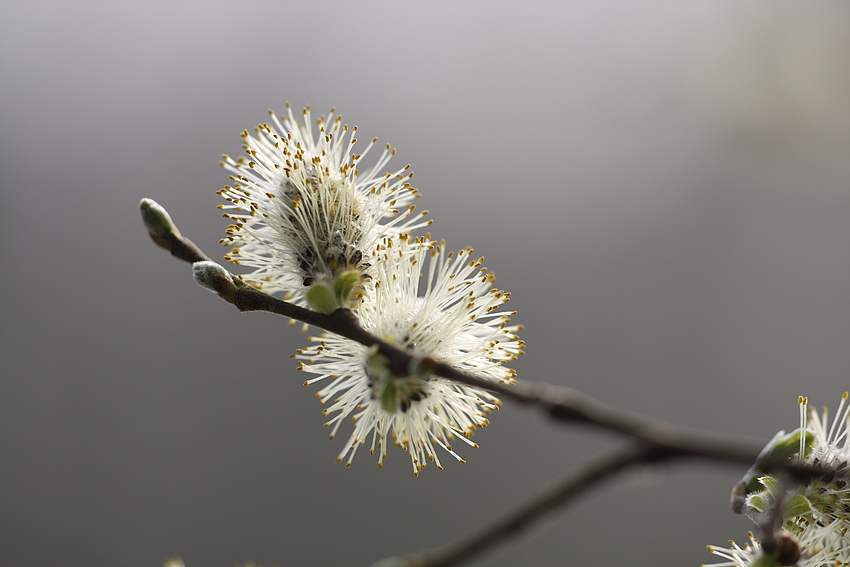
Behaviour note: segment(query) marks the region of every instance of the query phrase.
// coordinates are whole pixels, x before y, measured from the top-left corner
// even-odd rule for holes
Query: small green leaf
[[[773,445],[768,445],[759,457],[758,461],[773,460],[780,461],[799,454],[800,440],[801,430],[798,428],[790,433],[773,440]],[[801,459],[802,461],[810,453],[814,443],[814,433],[806,431],[805,445],[804,454]]]
[[[330,314],[337,310],[339,306],[334,295],[329,288],[322,284],[314,284],[308,288],[306,296],[309,305],[316,311],[326,314]]]
[[[385,382],[384,388],[381,394],[381,401],[383,409],[390,413],[395,413],[398,409],[398,395],[395,380],[391,379]]]
[[[758,478],[759,483],[765,488],[768,494],[775,498],[779,495],[780,487],[780,483],[774,478],[770,476],[763,476]]]
[[[800,430],[799,428],[788,434],[780,430],[763,449],[752,466],[743,477],[744,486],[743,492],[738,484],[732,493],[733,503],[740,493],[747,494],[761,490],[759,478],[769,471],[762,464],[767,461],[780,462],[786,461],[799,453],[800,441]],[[806,431],[804,455],[802,461],[809,455],[814,444],[814,436],[811,432]]]
[[[796,494],[789,498],[785,504],[786,519],[789,519],[812,512],[812,508],[811,504],[807,498],[800,494]]]
[[[747,504],[760,512],[767,510],[770,505],[768,499],[761,495],[755,494],[748,497]]]
[[[334,282],[334,293],[338,305],[347,306],[361,275],[358,270],[349,270],[340,275]]]
[[[782,567],[782,563],[775,557],[766,554],[762,552],[759,556],[755,558],[751,564],[750,563],[751,567]]]

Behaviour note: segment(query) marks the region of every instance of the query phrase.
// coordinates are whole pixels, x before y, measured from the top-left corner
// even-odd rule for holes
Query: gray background
[[[240,313],[193,283],[189,269],[149,243],[137,214],[140,197],[152,197],[167,207],[185,234],[217,258],[226,223],[215,208],[226,174],[216,163],[221,153],[240,155],[240,132],[266,119],[266,109],[311,104],[317,115],[336,105],[347,123],[400,149],[394,164],[412,163],[421,206],[433,212],[433,233],[454,249],[473,245],[512,294],[529,352],[516,365],[521,378],[568,385],[611,404],[681,424],[766,441],[777,429],[797,426],[796,395],[833,407],[850,384],[850,14],[847,2],[593,2],[581,3],[318,2],[4,3],[0,29],[0,175],[3,255],[0,408],[0,562],[5,565],[159,566],[170,554],[182,554],[189,567],[227,567],[250,559],[265,565],[365,566],[383,557],[456,541],[622,441],[606,433],[552,425],[534,411],[508,403],[475,438],[482,448],[463,450],[466,466],[444,457],[445,471],[430,467],[414,479],[406,455],[395,449],[382,471],[363,453],[349,470],[333,462],[343,440],[328,441],[317,401],[288,356],[307,339],[274,315]],[[592,494],[474,566],[693,565],[713,560],[703,546],[745,539],[750,524],[729,512],[728,493],[742,469],[695,462],[631,476]]]

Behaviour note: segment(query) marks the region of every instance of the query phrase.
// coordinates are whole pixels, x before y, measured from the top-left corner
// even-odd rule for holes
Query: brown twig
[[[408,352],[366,331],[351,311],[342,309],[326,314],[301,307],[264,293],[233,276],[231,280],[221,278],[215,288],[221,297],[243,311],[265,311],[288,317],[323,329],[367,346],[378,345],[380,353],[388,359],[391,368],[399,375],[405,375],[412,364],[427,364],[433,374],[495,393],[507,399],[541,408],[554,420],[565,423],[590,425],[625,435],[669,452],[712,458],[729,462],[752,464],[760,449],[750,444],[673,425],[605,405],[570,388],[542,383],[519,381],[511,386],[470,375],[440,361],[416,359]],[[174,228],[166,234],[152,237],[157,244],[167,249],[176,257],[187,262],[208,261],[208,257],[194,244]]]
[[[543,409],[554,420],[565,423],[590,425],[628,436],[668,455],[703,457],[728,462],[753,464],[760,450],[752,444],[656,420],[604,404],[567,387],[523,381],[508,385],[483,379],[460,371],[450,365],[431,359],[421,359],[365,330],[350,310],[342,309],[326,314],[301,307],[264,293],[250,286],[237,276],[228,277],[212,278],[211,283],[221,297],[243,311],[267,311],[315,326],[366,346],[378,345],[380,353],[388,359],[390,368],[399,375],[405,375],[412,366],[427,367],[432,374],[496,393],[508,399]],[[181,260],[191,263],[210,260],[192,241],[185,237],[173,226],[159,235],[149,233],[154,242]],[[800,483],[824,472],[819,468],[766,461],[759,464],[765,470],[783,470]]]
[[[566,387],[523,381],[510,385],[490,381],[462,372],[447,364],[431,360],[416,359],[408,352],[370,333],[361,327],[355,315],[346,308],[327,315],[297,306],[264,293],[234,278],[237,288],[234,292],[221,288],[219,295],[236,306],[241,311],[266,311],[288,317],[323,329],[367,346],[378,344],[380,353],[388,359],[391,367],[399,375],[405,375],[413,363],[427,364],[431,373],[455,381],[493,392],[507,399],[541,408],[553,419],[560,422],[591,425],[626,435],[669,451],[708,457],[751,465],[758,454],[758,448],[751,445],[658,421],[603,404]]]
[[[467,540],[444,551],[428,551],[397,558],[397,563],[404,567],[452,567],[470,559],[520,534],[536,521],[599,484],[637,465],[660,461],[678,456],[644,444],[618,450],[600,459],[579,471],[536,497],[531,501],[471,537]]]

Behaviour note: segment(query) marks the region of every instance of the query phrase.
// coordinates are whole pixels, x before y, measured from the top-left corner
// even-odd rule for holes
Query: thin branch
[[[264,293],[250,286],[237,276],[230,278],[217,278],[212,282],[221,297],[243,311],[266,311],[284,316],[318,327],[367,346],[378,345],[380,353],[388,358],[391,369],[399,375],[405,375],[413,365],[427,369],[433,374],[455,381],[490,391],[517,402],[542,408],[553,420],[565,423],[590,425],[628,436],[668,452],[683,455],[691,455],[750,465],[754,462],[760,449],[749,443],[656,420],[604,404],[567,387],[523,381],[510,385],[495,382],[464,373],[447,364],[430,359],[420,359],[363,329],[355,315],[349,310],[343,309],[327,314],[303,308]],[[171,229],[159,235],[150,234],[157,245],[168,250],[176,257],[186,262],[209,261],[208,257],[190,240],[182,236],[172,224]],[[760,465],[766,470],[773,468],[785,470],[800,480],[823,474],[819,469],[780,462],[765,462]]]
[[[458,565],[520,534],[536,521],[599,484],[637,465],[671,459],[681,455],[663,451],[655,447],[640,444],[619,450],[591,464],[535,498],[531,501],[463,542],[444,552],[436,552],[432,551],[413,554],[398,558],[400,564],[406,567],[449,567]]]
[[[221,297],[243,311],[267,311],[312,325],[367,346],[378,345],[380,353],[388,358],[390,367],[399,375],[408,374],[411,364],[426,365],[431,373],[448,379],[493,392],[507,399],[540,408],[556,421],[567,423],[591,425],[629,436],[643,442],[685,455],[696,455],[749,465],[753,463],[760,449],[756,446],[655,420],[603,404],[567,387],[521,381],[511,385],[490,381],[462,372],[447,364],[429,359],[416,359],[408,352],[366,331],[351,311],[342,309],[326,314],[301,307],[261,292],[235,276],[231,280],[221,279],[216,289]],[[189,263],[207,258],[193,243],[174,230],[166,236],[173,255]]]
[[[600,484],[637,466],[664,463],[679,459],[705,457],[694,454],[687,454],[655,445],[638,442],[617,450],[591,463],[554,486],[533,497],[530,501],[457,545],[443,551],[428,551],[406,555],[386,562],[397,567],[450,567],[459,565],[519,535],[537,521]],[[784,502],[779,502],[759,525],[762,545],[766,552],[796,558],[782,565],[793,565],[799,558],[799,548],[793,538],[788,538],[781,530]],[[797,472],[804,472],[810,475],[820,472],[810,467],[800,467]],[[791,480],[794,475],[784,474],[784,479]],[[387,564],[379,561],[378,565]]]
[[[450,365],[430,359],[420,359],[363,329],[355,315],[349,310],[343,309],[327,314],[303,308],[264,293],[252,287],[236,276],[229,278],[214,278],[213,282],[221,298],[231,303],[241,311],[265,311],[288,317],[326,330],[366,346],[378,345],[380,353],[388,358],[390,368],[399,375],[405,375],[413,365],[428,369],[432,374],[499,394],[505,398],[541,408],[554,420],[565,423],[590,425],[628,436],[672,455],[697,456],[750,465],[756,460],[760,449],[754,445],[725,437],[656,420],[604,404],[567,387],[523,381],[508,385],[483,379],[460,371]],[[150,234],[156,244],[168,250],[176,257],[187,262],[209,261],[208,257],[190,240],[182,236],[173,224],[171,229],[160,235]],[[785,471],[800,482],[823,473],[819,468],[767,461],[760,464],[765,471],[773,469]]]
[[[156,245],[169,251],[175,257],[186,262],[191,263],[202,261],[212,261],[200,249],[196,244],[187,238],[184,237],[175,229],[162,236],[158,236],[150,232],[149,235]]]

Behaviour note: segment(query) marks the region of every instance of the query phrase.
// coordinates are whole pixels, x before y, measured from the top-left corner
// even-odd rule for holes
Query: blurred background
[[[797,395],[834,408],[850,382],[850,6],[847,2],[664,2],[81,2],[4,2],[0,29],[0,226],[6,271],[0,296],[0,561],[5,565],[157,566],[176,553],[191,567],[228,567],[250,560],[269,566],[367,566],[384,557],[453,543],[624,441],[609,434],[551,424],[537,412],[508,402],[474,438],[480,449],[462,448],[467,465],[443,456],[444,471],[429,466],[415,479],[406,453],[394,448],[382,470],[362,451],[349,470],[334,462],[345,436],[328,442],[315,393],[289,357],[308,337],[269,313],[242,314],[193,283],[189,267],[152,245],[139,220],[138,200],[150,196],[167,208],[184,234],[217,259],[225,226],[215,191],[228,182],[218,156],[241,154],[239,133],[266,120],[266,110],[311,104],[316,117],[335,105],[346,123],[397,147],[396,168],[410,162],[436,237],[483,254],[525,327],[527,353],[515,366],[521,378],[567,385],[614,406],[763,444],[777,431],[798,426]],[[594,491],[520,538],[469,565],[696,565],[714,560],[704,545],[745,540],[751,523],[730,513],[728,497],[743,468],[696,461],[639,473]]]

